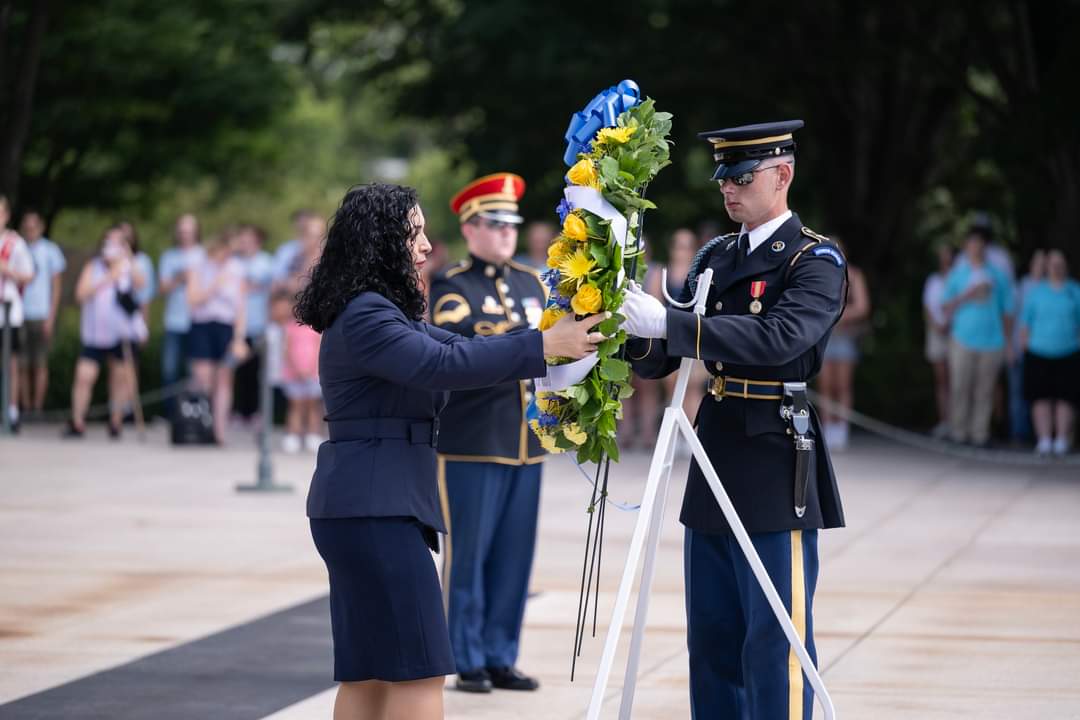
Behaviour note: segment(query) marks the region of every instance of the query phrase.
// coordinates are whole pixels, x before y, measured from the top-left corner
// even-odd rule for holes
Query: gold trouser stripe
[[[448,615],[449,592],[450,586],[450,576],[452,561],[452,546],[451,521],[446,480],[446,459],[440,456],[437,460],[437,481],[443,518],[448,532],[444,537],[442,579],[444,610]]]
[[[731,147],[738,147],[752,145],[757,145],[793,139],[792,133],[782,135],[765,137],[739,141],[717,140],[710,140],[715,150],[725,149]]]
[[[799,639],[806,644],[806,607],[805,602],[806,594],[801,530],[792,530],[791,535],[791,618]],[[788,662],[789,668],[789,720],[802,720],[804,715],[803,700],[803,671],[794,648],[790,648]]]
[[[635,357],[627,353],[631,360],[639,360],[643,359],[648,356],[651,352],[652,345],[653,339],[649,337],[647,348],[644,354],[639,357]]]
[[[696,359],[701,360],[700,352],[701,330],[701,315],[695,314],[697,321],[697,328],[696,351]]]

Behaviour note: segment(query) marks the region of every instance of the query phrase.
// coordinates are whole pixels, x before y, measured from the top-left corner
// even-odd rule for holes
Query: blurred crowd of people
[[[303,209],[292,216],[294,237],[269,254],[264,229],[252,224],[235,225],[204,239],[198,218],[186,213],[175,221],[172,244],[155,262],[140,248],[135,226],[125,221],[107,228],[78,276],[74,296],[80,308],[80,352],[74,371],[67,437],[82,437],[94,385],[105,371],[110,407],[108,434],[117,437],[137,395],[136,361],[149,336],[148,304],[158,296],[162,301],[161,379],[166,388],[184,383],[211,399],[215,441],[224,444],[230,424],[252,425],[260,414],[259,372],[265,357],[270,378],[288,402],[284,451],[316,450],[323,437],[323,411],[318,379],[319,334],[292,320],[293,301],[320,252],[327,228],[323,217]],[[969,231],[959,252],[947,244],[936,248],[937,270],[926,279],[922,301],[926,321],[925,356],[932,368],[938,420],[932,434],[960,443],[987,446],[995,410],[1007,414],[1010,439],[1018,443],[1034,443],[1037,453],[1065,455],[1072,445],[1075,411],[1080,399],[1080,284],[1070,278],[1064,254],[1058,250],[1034,252],[1025,275],[1017,279],[1008,251],[993,242],[988,227],[976,223]],[[0,196],[0,294],[13,332],[8,421],[17,428],[22,412],[42,412],[49,378],[49,354],[61,301],[61,277],[67,267],[64,252],[44,235],[45,222],[34,209],[23,212],[18,231],[7,228],[12,215],[7,200]],[[849,264],[848,305],[841,320],[833,330],[817,381],[823,426],[829,448],[843,450],[849,443],[849,429],[844,410],[852,408],[860,338],[869,331],[871,306],[868,284],[859,268]],[[651,447],[658,431],[662,404],[674,389],[675,375],[656,382],[634,377],[635,394],[625,402],[619,442],[626,449]],[[703,225],[698,232],[682,227],[668,237],[666,267],[645,257],[644,290],[664,301],[664,269],[669,297],[679,296],[696,252],[717,232],[715,226]],[[548,246],[559,230],[553,223],[535,222],[527,226],[519,262],[545,270]],[[704,396],[709,375],[699,363],[688,387],[685,406],[691,417]],[[446,245],[436,241],[424,270],[425,286],[449,261]]]
[[[260,365],[266,359],[271,382],[281,390],[288,402],[286,433],[282,447],[288,452],[315,451],[323,439],[321,395],[318,382],[319,334],[291,319],[293,303],[320,251],[326,232],[326,221],[313,211],[299,210],[292,217],[295,237],[279,247],[273,255],[265,250],[266,232],[255,224],[234,225],[204,239],[197,217],[184,213],[175,221],[172,245],[161,254],[157,264],[141,250],[134,225],[123,221],[105,229],[94,251],[79,272],[73,295],[80,310],[80,350],[74,369],[70,415],[64,436],[82,438],[94,386],[105,371],[109,400],[108,435],[120,437],[123,417],[137,401],[136,360],[149,338],[149,304],[158,296],[162,301],[161,379],[166,388],[187,387],[210,398],[215,442],[224,444],[230,422],[253,426],[261,411],[259,385]],[[11,215],[7,200],[0,197],[0,296],[5,300],[12,332],[11,399],[6,412],[16,430],[23,412],[41,414],[47,390],[49,353],[61,300],[61,276],[67,267],[63,251],[43,234],[45,226],[39,212],[24,211],[18,232],[6,228]],[[166,401],[166,416],[172,413],[174,401]]]
[[[937,249],[937,270],[927,278],[922,296],[926,325],[925,358],[932,365],[939,422],[933,434],[977,446],[989,445],[995,408],[1007,416],[1009,437],[1016,444],[1034,442],[1038,455],[1067,455],[1072,445],[1076,406],[1080,403],[1080,284],[1070,278],[1065,255],[1059,250],[1037,250],[1031,255],[1027,273],[1017,280],[1010,254],[995,242],[987,225],[977,224],[970,228],[959,252],[946,244]]]

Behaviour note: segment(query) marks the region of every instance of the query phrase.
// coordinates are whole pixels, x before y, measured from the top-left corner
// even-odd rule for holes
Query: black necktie
[[[736,260],[736,266],[739,266],[746,257],[749,244],[749,236],[747,233],[743,233],[738,237]]]

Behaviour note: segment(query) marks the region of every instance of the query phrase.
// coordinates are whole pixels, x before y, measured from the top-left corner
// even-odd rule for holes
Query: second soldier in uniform
[[[543,451],[526,425],[525,408],[531,397],[530,383],[516,381],[478,390],[454,392],[441,416],[439,468],[449,532],[445,549],[443,583],[447,596],[449,631],[458,672],[457,689],[472,692],[490,692],[492,688],[533,691],[539,684],[515,668],[535,544]],[[498,335],[539,325],[546,293],[535,271],[512,261],[521,221],[517,206],[525,186],[523,179],[507,172],[482,177],[463,188],[450,203],[458,216],[470,256],[435,279],[431,291],[432,323],[465,336]]]
[[[810,230],[787,207],[787,194],[794,177],[794,131],[803,126],[801,120],[739,127],[701,134],[711,143],[718,167],[713,177],[719,183],[729,217],[743,226],[740,232],[709,241],[693,261],[682,300],[693,298],[701,271],[713,269],[705,316],[666,307],[642,292],[629,292],[621,312],[627,316],[625,330],[638,337],[627,344],[637,374],[656,378],[674,371],[683,356],[702,360],[713,377],[710,391],[697,412],[697,434],[810,654],[815,657],[811,608],[818,571],[817,529],[844,525],[840,498],[816,414],[807,402],[805,383],[818,372],[830,332],[843,310],[846,282],[846,261],[836,245]],[[691,703],[694,718],[735,718],[751,720],[811,719],[813,693],[695,460],[691,467],[682,510]]]

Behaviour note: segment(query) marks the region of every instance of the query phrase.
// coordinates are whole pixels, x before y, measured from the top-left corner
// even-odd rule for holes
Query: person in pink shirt
[[[273,297],[273,317],[283,328],[284,349],[280,375],[283,392],[288,400],[286,427],[287,433],[281,446],[286,453],[298,453],[302,447],[316,453],[324,438],[321,433],[323,411],[318,369],[321,335],[308,326],[298,324],[293,316],[293,299],[287,290],[279,290]]]

